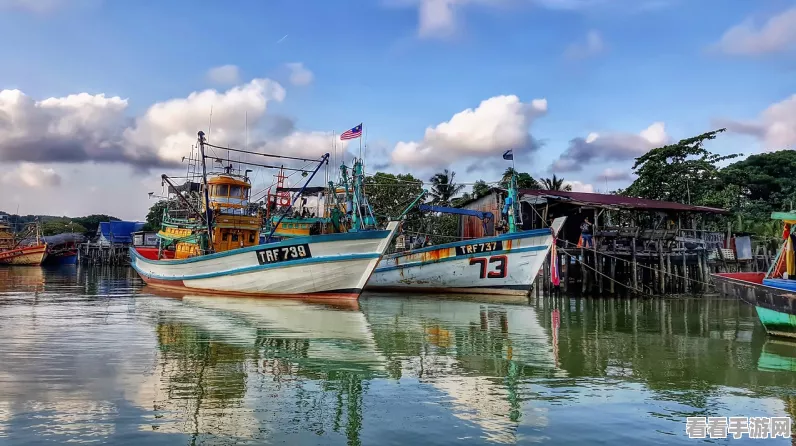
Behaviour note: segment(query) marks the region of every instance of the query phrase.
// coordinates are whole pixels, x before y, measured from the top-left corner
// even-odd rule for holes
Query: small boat
[[[381,260],[368,283],[367,289],[387,291],[448,293],[527,295],[554,242],[556,235],[565,222],[566,217],[560,217],[554,220],[550,228],[531,230],[517,230],[515,222],[516,179],[512,178],[504,211],[508,221],[506,233],[489,237],[464,240],[433,246],[416,248],[387,255]],[[494,218],[491,212],[482,212],[437,206],[421,205],[420,210],[475,216],[485,220]]]
[[[0,265],[41,265],[46,258],[48,253],[47,244],[41,240],[38,223],[29,228],[27,232],[33,232],[35,229],[35,239],[24,243],[16,241],[16,237],[7,223],[0,221]]]
[[[760,321],[769,335],[796,338],[796,254],[793,249],[796,244],[796,212],[776,212],[772,214],[772,219],[784,221],[783,244],[769,272],[720,273],[711,275],[716,280],[718,290],[727,295],[735,297],[755,307]]]
[[[42,237],[42,239],[48,246],[48,253],[44,263],[46,265],[73,265],[77,263],[78,257],[78,246],[85,241],[85,235],[78,233],[63,233],[55,235]]]
[[[147,258],[134,248],[130,248],[131,265],[146,283],[155,287],[219,294],[303,298],[357,298],[396,231],[399,222],[390,222],[385,230],[366,227],[353,211],[343,216],[345,227],[320,227],[320,234],[295,237],[278,237],[274,233],[314,176],[329,159],[328,153],[319,160],[291,159],[319,163],[314,170],[292,169],[310,175],[303,187],[283,210],[264,243],[260,245],[260,232],[263,220],[259,206],[250,202],[251,184],[248,173],[234,174],[231,162],[222,173],[207,175],[205,161],[205,146],[227,151],[240,151],[211,145],[205,141],[203,132],[199,132],[199,148],[203,175],[198,204],[190,199],[191,194],[175,193],[184,206],[176,215],[164,214],[162,228],[158,234],[161,250],[174,246],[175,259]],[[355,193],[353,210],[361,203],[361,196]],[[164,174],[163,181],[169,183],[171,190],[179,190]],[[356,174],[354,180],[358,184],[364,181],[364,175]],[[272,166],[241,162],[245,164],[266,167]],[[287,158],[283,156],[259,154],[263,156]]]

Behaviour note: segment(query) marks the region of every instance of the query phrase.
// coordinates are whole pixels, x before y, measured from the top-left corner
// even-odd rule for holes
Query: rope
[[[696,279],[692,279],[687,277],[678,275],[664,270],[663,274],[679,278],[704,285],[711,286],[715,286],[711,283],[701,281]],[[606,257],[611,258],[629,263],[631,261],[619,257],[608,254],[600,253],[600,255]],[[658,269],[641,264],[637,262],[637,266],[651,270],[655,271],[659,271]],[[566,240],[556,238],[557,241],[561,241],[567,244],[574,245],[577,247],[577,244],[570,242]],[[572,255],[568,253],[564,252],[566,255]]]
[[[645,295],[653,296],[654,295],[645,293],[641,290],[636,290],[631,286],[616,280],[598,271],[594,268],[582,262],[581,261],[580,265],[590,269],[596,273],[601,275],[605,277],[609,280],[620,285],[625,287],[634,292]],[[570,254],[562,251],[564,254],[573,258],[578,258]]]

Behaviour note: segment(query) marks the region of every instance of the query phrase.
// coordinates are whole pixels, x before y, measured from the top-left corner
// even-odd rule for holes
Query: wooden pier
[[[551,261],[558,262],[560,290],[588,295],[654,295],[710,292],[712,288],[711,274],[716,272],[765,271],[770,267],[776,252],[776,243],[752,243],[750,238],[733,239],[731,225],[725,230],[714,229],[726,224],[722,218],[727,210],[621,196],[563,191],[523,191],[520,200],[523,204],[524,228],[545,227],[553,218],[565,215],[568,219],[557,240],[556,258],[549,258],[537,281],[542,286],[536,288],[551,291]],[[593,244],[587,245],[581,241],[581,224],[589,217]],[[741,259],[736,258],[736,251],[728,247],[728,240],[742,240],[745,254]]]
[[[89,265],[125,265],[129,264],[129,245],[119,244],[105,244],[97,242],[85,243],[79,245],[78,258],[78,263]]]

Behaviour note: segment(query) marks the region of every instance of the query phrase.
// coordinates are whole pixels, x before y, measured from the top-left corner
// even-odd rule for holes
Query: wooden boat
[[[0,265],[41,265],[47,257],[47,244],[41,241],[39,234],[39,226],[35,225],[35,230],[36,238],[28,244],[23,244],[16,241],[16,238],[9,225],[0,220]],[[30,232],[34,229],[29,229]]]
[[[295,238],[274,236],[275,230],[301,195],[301,190],[284,210],[263,244],[259,244],[262,218],[258,206],[249,204],[251,185],[247,175],[234,174],[231,165],[225,167],[223,174],[206,175],[205,146],[216,147],[205,142],[203,132],[199,132],[199,144],[203,175],[200,210],[182,193],[175,194],[188,211],[183,217],[164,215],[163,226],[159,234],[161,250],[174,245],[175,259],[151,259],[141,255],[135,248],[130,249],[131,264],[146,283],[157,287],[236,295],[320,298],[357,298],[392,238],[399,222],[390,222],[385,231],[367,228],[355,215],[349,215],[351,223],[345,226],[345,232],[336,232],[337,228],[321,228],[322,234]],[[304,185],[304,189],[329,158],[327,154],[319,160],[300,160],[319,163],[313,171],[295,170],[311,174]],[[362,198],[354,196],[354,210]],[[168,177],[162,177],[175,189]],[[354,181],[363,182],[359,175]],[[238,150],[218,147],[221,150]]]
[[[413,249],[388,255],[381,260],[366,288],[376,290],[413,292],[527,295],[554,242],[556,234],[564,224],[566,217],[555,218],[551,228],[523,231],[517,231],[515,223],[516,181],[513,177],[504,211],[508,218],[508,231],[504,234]],[[461,209],[421,205],[421,210],[476,216],[483,219],[494,218],[491,214]]]
[[[755,307],[760,321],[769,335],[796,338],[796,255],[793,250],[796,240],[796,213],[774,212],[771,218],[784,221],[785,230],[783,234],[784,242],[769,272],[720,273],[712,275],[716,281],[718,290],[723,293],[737,298]]]

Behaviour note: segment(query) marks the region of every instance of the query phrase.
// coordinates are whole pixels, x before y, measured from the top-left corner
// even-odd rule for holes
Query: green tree
[[[95,233],[97,231],[100,222],[119,221],[120,219],[109,215],[101,214],[94,214],[83,217],[72,218],[72,222],[79,224],[85,228],[86,232],[91,232]]]
[[[66,218],[59,218],[42,222],[40,226],[41,232],[42,235],[47,236],[55,235],[63,233],[83,233],[88,232],[86,228],[80,224]]]
[[[164,210],[173,207],[173,200],[167,200],[159,200],[151,206],[147,214],[145,227],[143,229],[147,231],[158,231],[161,227],[163,214]]]
[[[719,189],[731,192],[737,196],[730,196],[726,207],[735,211],[741,211],[749,207],[759,207],[758,212],[768,213],[772,211],[791,210],[796,202],[796,150],[782,150],[780,151],[754,155],[721,169],[719,173]]]
[[[516,172],[514,168],[510,167],[505,170],[500,182],[500,186],[504,188],[508,188],[512,174],[516,174],[517,178],[517,188],[522,189],[541,189],[539,182],[526,172]]]
[[[557,177],[555,174],[550,178],[543,178],[541,186],[542,189],[560,191],[572,191],[572,187],[568,184],[565,185],[565,179]]]
[[[719,189],[719,172],[718,163],[741,156],[737,154],[729,155],[718,155],[710,152],[703,147],[705,142],[713,139],[726,129],[720,129],[682,140],[676,143],[653,149],[636,159],[633,169],[638,177],[625,191],[628,195],[644,198],[700,205],[717,205],[715,192]]]
[[[436,174],[430,179],[431,183],[431,190],[429,191],[429,195],[432,199],[431,203],[437,205],[446,206],[450,206],[453,200],[461,191],[466,186],[462,185],[458,185],[454,182],[455,172],[445,169],[444,171]]]
[[[472,188],[472,198],[479,198],[488,195],[490,191],[490,186],[486,182],[482,180],[477,180],[474,184]]]
[[[377,171],[374,175],[365,177],[365,189],[369,203],[378,220],[382,222],[388,218],[396,218],[414,201],[423,190],[421,181],[410,174],[400,174],[396,175]]]

